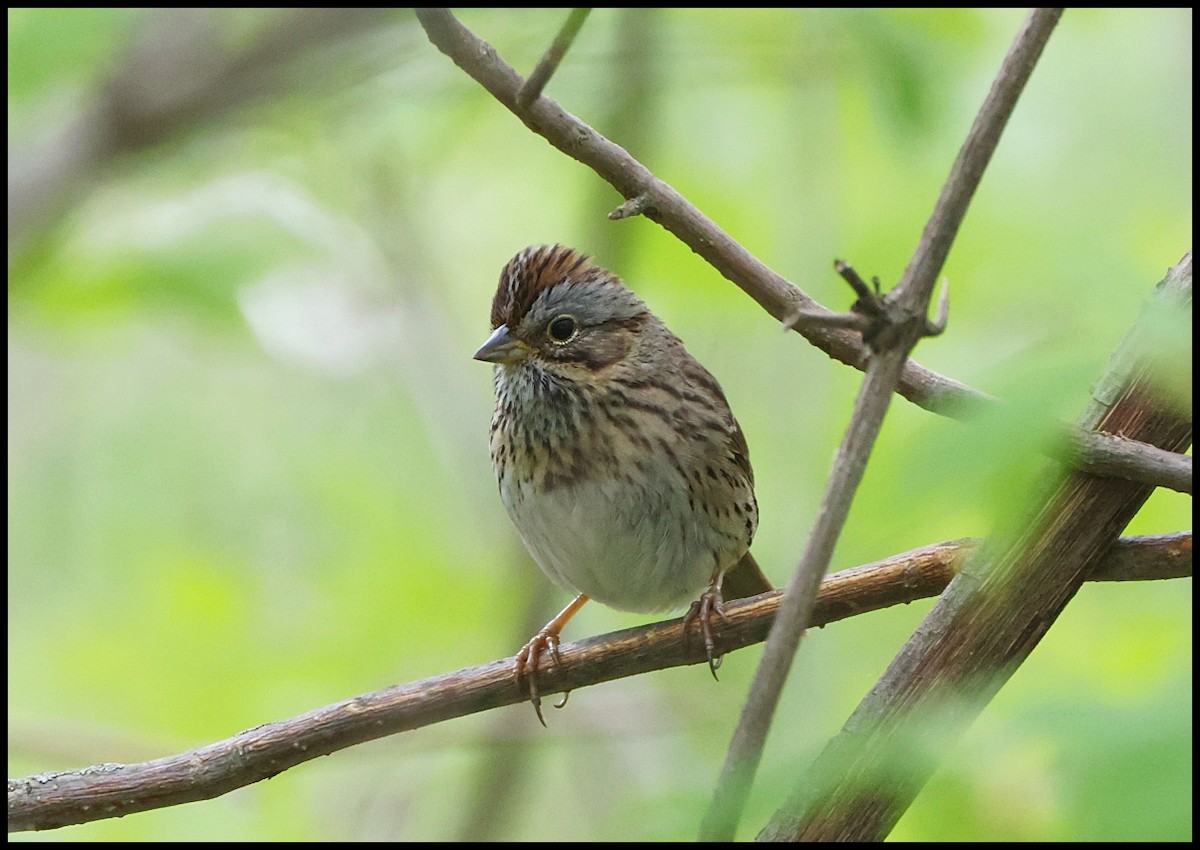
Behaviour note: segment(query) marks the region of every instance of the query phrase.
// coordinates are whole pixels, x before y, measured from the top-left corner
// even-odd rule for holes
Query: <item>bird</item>
[[[519,688],[524,678],[539,721],[545,726],[537,678],[543,652],[560,665],[559,636],[566,623],[589,599],[622,611],[653,613],[691,604],[683,626],[697,622],[714,679],[721,659],[714,651],[713,619],[725,619],[723,600],[757,595],[773,588],[749,551],[759,519],[747,442],[718,382],[667,327],[619,277],[572,248],[559,244],[527,246],[504,265],[491,306],[491,334],[473,356],[494,366],[495,405],[490,426],[490,455],[502,502],[531,556],[550,580],[575,595],[572,602],[530,639],[517,655],[512,672]]]

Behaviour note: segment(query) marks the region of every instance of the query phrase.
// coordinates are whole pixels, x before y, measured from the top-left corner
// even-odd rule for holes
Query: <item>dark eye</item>
[[[577,326],[574,318],[568,315],[564,315],[556,318],[548,325],[548,335],[556,342],[565,342],[572,338],[576,332]]]

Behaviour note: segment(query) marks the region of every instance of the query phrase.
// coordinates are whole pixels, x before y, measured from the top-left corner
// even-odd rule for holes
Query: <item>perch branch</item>
[[[296,765],[371,739],[526,700],[511,681],[512,658],[507,659],[355,697],[290,719],[262,725],[216,743],[173,756],[137,764],[98,764],[87,768],[8,780],[8,831],[50,829],[212,798],[280,773]],[[945,587],[976,544],[968,540],[934,545],[830,576],[824,583],[812,624],[818,626],[874,610],[935,595]],[[678,619],[562,645],[563,668],[550,668],[541,675],[546,694],[674,666],[706,663],[705,653],[695,640],[685,641]],[[1159,537],[1127,538],[1114,547],[1092,578],[1099,581],[1166,579],[1192,575],[1191,532]],[[727,605],[728,624],[722,623],[718,649],[727,653],[763,640],[782,594],[777,592]]]

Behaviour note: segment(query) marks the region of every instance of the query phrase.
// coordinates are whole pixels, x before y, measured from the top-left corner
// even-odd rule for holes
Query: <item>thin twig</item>
[[[822,325],[826,327],[838,327],[849,328],[862,333],[866,331],[870,325],[870,319],[859,313],[854,312],[844,313],[834,313],[823,309],[819,311],[801,310],[794,313],[782,322],[782,327],[785,332],[795,329],[802,324],[811,325]]]
[[[858,299],[856,307],[870,315],[880,315],[883,311],[883,306],[881,298],[879,280],[875,277],[873,286],[869,286],[849,263],[839,259],[834,262],[835,271],[849,284],[854,291]]]
[[[943,278],[938,301],[938,311],[935,320],[926,320],[923,336],[928,337],[937,336],[944,332],[948,324],[949,306],[949,283],[947,278]]]
[[[532,73],[518,92],[516,100],[518,106],[523,109],[539,97],[571,45],[591,10],[590,8],[577,8],[572,10],[567,20]]]
[[[101,764],[87,768],[8,780],[8,831],[51,829],[211,798],[270,777],[299,764],[362,742],[524,700],[525,696],[512,684],[510,658],[356,697],[286,720],[262,725],[225,740],[170,757],[131,765]],[[816,627],[875,610],[939,594],[977,545],[974,540],[937,544],[827,577],[810,625]],[[707,663],[703,648],[684,637],[681,618],[562,645],[563,666],[543,673],[543,687],[547,695],[668,667]],[[1102,581],[1165,579],[1192,575],[1191,532],[1157,537],[1128,538],[1115,545],[1093,578]],[[781,596],[779,591],[727,605],[717,649],[726,654],[764,639]]]
[[[1176,491],[1193,494],[1193,465],[1191,456],[1164,450],[1146,443],[1111,434],[1088,432],[1085,436],[1070,443],[1068,462],[1093,475],[1125,479],[1158,486],[1164,486]]]
[[[836,544],[907,356],[924,331],[931,293],[966,211],[1020,94],[1062,12],[1035,9],[1017,35],[955,161],[919,243],[898,287],[883,299],[891,320],[874,335],[871,361],[809,540],[790,582],[768,640],[701,831],[702,840],[732,840],[761,757],[774,712]]]
[[[610,220],[619,220],[644,214],[648,208],[651,200],[645,195],[639,194],[625,201],[614,210],[607,215]]]
[[[879,280],[875,278],[873,288],[867,284],[850,264],[840,259],[834,261],[834,269],[853,289],[857,297],[849,313],[835,313],[824,310],[798,310],[782,322],[784,331],[792,330],[802,323],[810,328],[818,326],[850,328],[859,331],[865,342],[870,343],[872,329],[881,322],[887,322],[885,306],[879,292]]]

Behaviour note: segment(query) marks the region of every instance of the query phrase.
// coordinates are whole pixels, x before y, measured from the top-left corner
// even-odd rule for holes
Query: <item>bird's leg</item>
[[[683,621],[683,626],[685,637],[692,620],[698,620],[700,632],[704,642],[708,663],[714,679],[718,679],[716,670],[720,667],[723,656],[718,655],[714,659],[715,639],[711,614],[715,613],[722,620],[729,622],[724,612],[721,588],[725,571],[718,571],[707,590],[691,606]]]
[[[559,650],[559,635],[563,627],[588,600],[586,595],[580,594],[540,630],[517,654],[513,672],[515,681],[519,689],[523,676],[527,679],[530,699],[541,724],[546,726],[540,707],[541,702],[537,679],[540,664],[539,659],[542,650],[549,650],[550,656],[556,667],[561,667],[561,658]],[[560,708],[567,702],[568,690],[562,700],[556,707]]]

